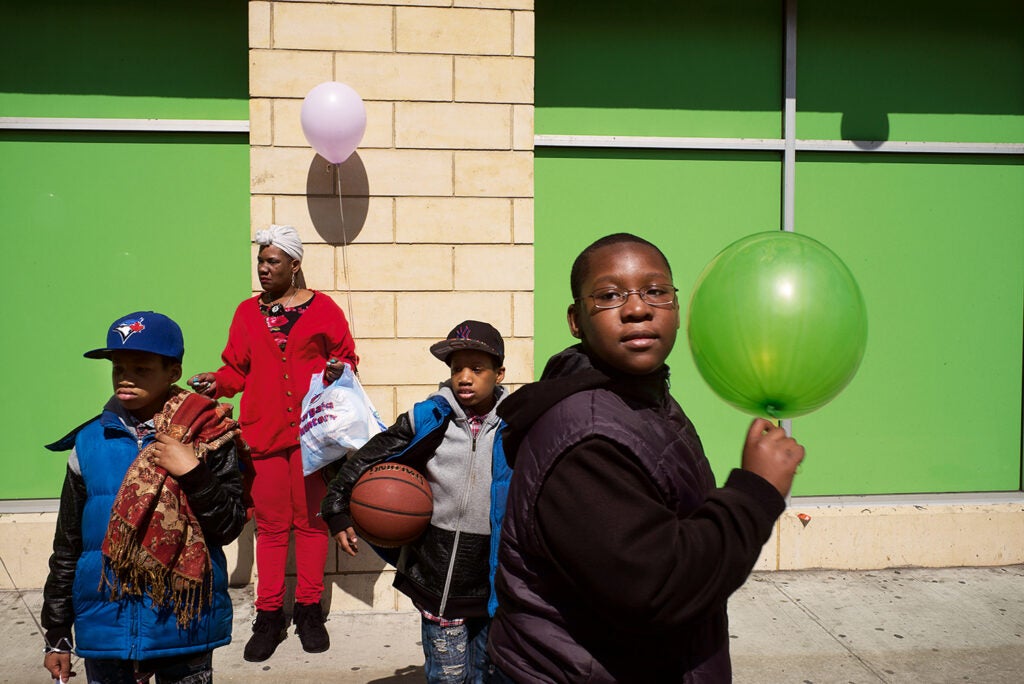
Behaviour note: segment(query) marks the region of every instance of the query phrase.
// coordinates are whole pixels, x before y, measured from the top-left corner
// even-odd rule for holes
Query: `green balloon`
[[[867,336],[867,316],[863,297],[853,275],[839,257],[821,243],[802,234],[774,231],[750,235],[728,246],[709,263],[696,282],[689,304],[688,333],[692,355],[703,378],[722,399],[747,413],[778,419],[803,416],[821,407],[838,395],[854,376],[863,357]]]

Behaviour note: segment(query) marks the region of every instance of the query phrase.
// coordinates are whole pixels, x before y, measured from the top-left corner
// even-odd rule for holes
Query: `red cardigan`
[[[337,358],[356,368],[358,361],[353,340],[344,314],[331,298],[316,291],[310,304],[291,329],[283,352],[275,343],[259,308],[258,296],[245,300],[237,307],[230,326],[227,344],[222,354],[223,366],[215,372],[217,397],[230,397],[244,390],[240,405],[240,423],[244,440],[249,444],[255,458],[298,445],[298,427],[302,401],[308,390],[312,374],[322,373],[329,358]]]

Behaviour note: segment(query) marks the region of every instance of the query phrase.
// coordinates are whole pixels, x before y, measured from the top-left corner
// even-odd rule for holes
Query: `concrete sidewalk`
[[[904,682],[909,683],[982,682],[987,684],[1024,682],[1024,565],[993,568],[899,569],[872,571],[811,571],[756,573],[729,601],[735,682],[743,684]],[[333,648],[324,654],[304,654],[293,632],[266,663],[246,663],[241,652],[250,631],[252,589],[232,590],[236,605],[235,642],[215,652],[215,681],[221,684],[315,682],[338,682],[350,684],[410,684],[423,681],[418,614],[331,613],[327,624]],[[36,590],[23,593],[0,592],[0,650],[6,655],[0,681],[18,684],[49,681],[42,669],[42,641],[29,610],[38,616],[42,593]],[[78,664],[76,681],[84,681],[84,665]]]

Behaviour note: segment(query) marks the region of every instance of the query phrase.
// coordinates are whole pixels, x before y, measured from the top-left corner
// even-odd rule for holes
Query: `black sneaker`
[[[245,645],[243,657],[246,661],[255,662],[261,662],[267,660],[275,651],[279,643],[285,639],[287,634],[287,621],[282,608],[272,611],[258,610],[256,618],[253,623],[253,634]]]
[[[319,603],[307,604],[295,603],[293,613],[293,622],[296,628],[296,632],[305,651],[309,653],[319,653],[328,650],[330,646],[329,636],[324,626],[325,618]]]

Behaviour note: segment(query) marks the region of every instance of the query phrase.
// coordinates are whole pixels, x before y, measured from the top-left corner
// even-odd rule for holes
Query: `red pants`
[[[283,607],[285,588],[285,576],[290,534],[294,530],[297,577],[295,601],[299,603],[319,603],[324,586],[323,581],[329,538],[328,529],[318,515],[320,503],[326,494],[326,485],[319,472],[307,478],[303,475],[300,447],[265,455],[254,454],[253,463],[255,474],[252,489],[256,527],[256,564],[258,575],[255,606],[258,610],[271,611]]]

